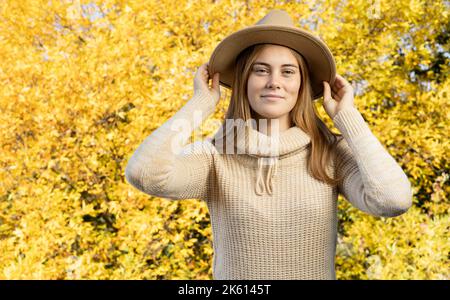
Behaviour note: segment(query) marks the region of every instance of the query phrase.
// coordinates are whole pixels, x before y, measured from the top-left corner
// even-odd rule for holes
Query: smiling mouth
[[[271,101],[279,101],[284,99],[284,98],[269,96],[261,96],[261,98]]]

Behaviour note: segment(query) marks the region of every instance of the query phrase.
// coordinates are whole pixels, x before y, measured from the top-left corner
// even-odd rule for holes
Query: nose
[[[269,79],[267,83],[267,88],[271,89],[274,88],[280,88],[280,84],[278,78],[276,74],[274,76],[273,72],[272,75],[269,76]]]

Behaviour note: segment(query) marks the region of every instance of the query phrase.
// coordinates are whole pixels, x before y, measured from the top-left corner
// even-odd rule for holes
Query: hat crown
[[[256,25],[274,25],[289,26],[294,27],[293,22],[290,16],[286,11],[279,9],[275,9],[270,11],[267,15],[257,22]]]

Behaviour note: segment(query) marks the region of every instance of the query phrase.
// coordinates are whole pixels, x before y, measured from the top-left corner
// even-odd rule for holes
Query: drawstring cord
[[[266,191],[269,195],[273,195],[273,179],[276,174],[277,170],[278,158],[276,157],[268,157],[270,158],[258,157],[258,167],[257,178],[255,188],[255,193],[258,195],[262,195]],[[265,159],[267,159],[269,166],[266,176],[265,181],[263,178],[263,167]]]

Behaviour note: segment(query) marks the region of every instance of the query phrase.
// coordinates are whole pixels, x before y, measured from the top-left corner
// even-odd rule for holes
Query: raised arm
[[[394,217],[405,213],[412,204],[412,194],[411,185],[406,175],[401,168],[373,134],[357,109],[353,107],[348,107],[337,114],[333,119],[334,124],[341,132],[344,138],[337,146],[339,159],[343,160],[342,168],[337,170],[338,174],[344,176],[344,180],[338,187],[339,192],[353,205],[363,211],[377,217]]]
[[[214,149],[211,143],[207,141],[198,142],[193,144],[185,145],[193,131],[200,126],[203,121],[213,113],[220,97],[218,83],[218,76],[214,78],[212,92],[208,87],[208,75],[204,76],[207,64],[203,64],[198,70],[195,79],[194,95],[180,110],[149,136],[144,141],[131,156],[126,167],[125,175],[128,182],[141,191],[150,195],[172,199],[205,199],[208,188],[210,175],[213,168],[213,157]]]

